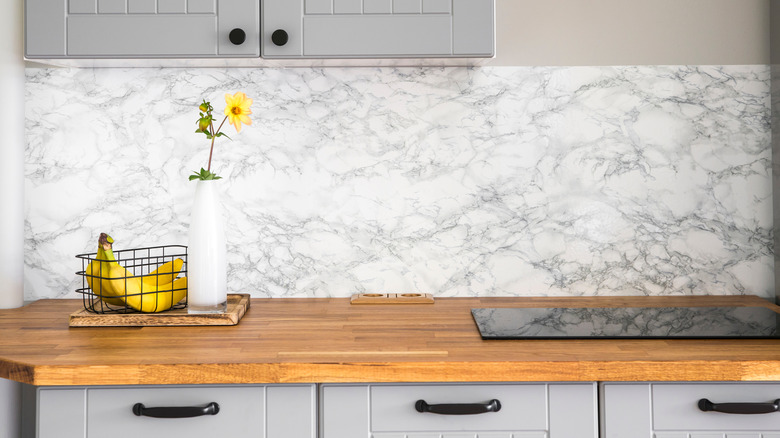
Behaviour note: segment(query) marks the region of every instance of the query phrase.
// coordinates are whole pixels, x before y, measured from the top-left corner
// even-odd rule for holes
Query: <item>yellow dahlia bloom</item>
[[[228,119],[230,124],[233,124],[239,133],[241,129],[241,124],[251,125],[252,122],[248,115],[252,113],[250,107],[253,102],[253,99],[249,98],[242,92],[238,92],[233,95],[227,94],[225,96],[226,103],[227,105],[224,112]]]

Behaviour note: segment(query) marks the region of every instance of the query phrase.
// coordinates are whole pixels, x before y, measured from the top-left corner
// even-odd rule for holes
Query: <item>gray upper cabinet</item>
[[[28,59],[92,59],[111,58],[144,59],[189,58],[257,58],[293,59],[360,58],[450,58],[493,57],[495,44],[495,0],[25,0],[25,52]]]
[[[126,58],[195,57],[259,57],[259,0],[25,0],[25,53],[28,58]]]
[[[268,58],[311,58],[478,57],[490,57],[494,55],[494,0],[263,0],[262,13],[262,56]]]

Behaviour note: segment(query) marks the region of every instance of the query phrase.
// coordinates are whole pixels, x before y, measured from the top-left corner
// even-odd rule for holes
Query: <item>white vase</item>
[[[188,313],[222,313],[226,312],[227,292],[226,279],[227,275],[226,252],[226,239],[221,207],[219,200],[218,188],[220,184],[219,180],[198,180],[196,188],[194,202],[192,207],[187,258],[188,270]]]

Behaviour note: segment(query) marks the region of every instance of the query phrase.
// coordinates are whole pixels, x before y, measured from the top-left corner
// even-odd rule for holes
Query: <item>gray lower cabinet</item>
[[[596,438],[598,434],[597,389],[596,384],[534,384],[512,383],[490,384],[323,384],[320,388],[320,438]]]
[[[610,438],[780,438],[780,405],[780,384],[754,383],[606,383],[602,385],[603,409],[603,437]]]
[[[28,58],[120,58],[205,57],[259,57],[259,0],[25,0],[25,53]]]
[[[395,57],[489,57],[494,55],[494,0],[262,0],[262,56],[266,58],[336,58]]]
[[[316,438],[316,385],[239,385],[221,386],[200,385],[192,386],[65,387],[27,387],[23,394],[25,403],[23,429],[23,438],[167,438],[183,436],[190,438],[236,437],[267,438]]]

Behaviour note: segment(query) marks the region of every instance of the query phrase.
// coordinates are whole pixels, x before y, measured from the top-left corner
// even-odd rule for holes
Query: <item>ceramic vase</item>
[[[188,313],[224,313],[226,309],[227,295],[226,279],[227,275],[225,230],[218,190],[221,180],[198,180],[191,215],[187,261],[188,261]]]

